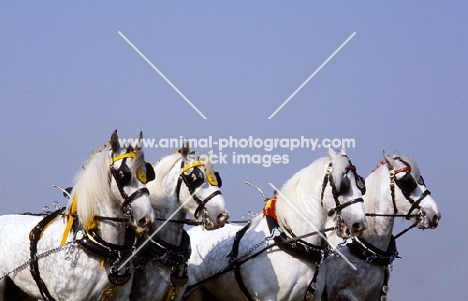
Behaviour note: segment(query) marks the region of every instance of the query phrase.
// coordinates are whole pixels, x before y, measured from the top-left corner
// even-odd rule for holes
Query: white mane
[[[180,153],[174,153],[162,158],[158,161],[154,167],[155,175],[155,179],[147,184],[147,187],[150,191],[151,200],[162,200],[166,199],[174,194],[175,186],[170,190],[166,187],[164,187],[164,182],[166,177],[170,171],[174,168],[175,164],[181,160],[182,156]]]
[[[112,151],[109,145],[101,151],[93,155],[88,162],[75,176],[73,188],[67,208],[67,212],[70,211],[74,198],[76,198],[76,212],[80,225],[86,229],[90,228],[94,221],[94,216],[98,214],[100,208],[110,208],[113,206],[117,207],[121,204],[115,202],[112,196],[111,186],[112,176],[110,172],[111,154]],[[131,167],[133,175],[136,170],[144,161],[144,152],[137,148],[136,153],[136,157]],[[133,151],[133,148],[129,147],[125,152]]]
[[[109,168],[111,147],[107,146],[103,151],[96,154],[91,157],[88,164],[85,166],[76,174],[72,194],[71,192],[70,200],[67,206],[67,211],[69,211],[71,207],[73,199],[76,198],[76,211],[80,225],[83,226],[87,225],[91,223],[98,209],[98,206],[112,206],[112,202],[110,197],[111,191],[109,181],[110,173]]]
[[[276,210],[278,218],[284,226],[291,225],[296,223],[300,224],[304,221],[289,204],[290,203],[299,210],[308,210],[308,215],[313,216],[320,216],[320,214],[311,213],[310,211],[316,212],[323,210],[321,200],[322,185],[324,180],[325,173],[329,163],[333,161],[333,175],[334,182],[337,187],[341,184],[343,171],[349,166],[349,161],[348,157],[339,155],[334,159],[327,157],[323,157],[316,160],[308,166],[297,172],[280,188],[280,192],[277,197]],[[285,197],[287,201],[283,199]]]

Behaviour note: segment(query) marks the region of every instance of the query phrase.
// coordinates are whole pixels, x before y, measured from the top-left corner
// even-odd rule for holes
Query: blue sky
[[[395,262],[391,277],[389,297],[395,300],[425,300],[460,299],[468,293],[464,280],[464,267],[468,266],[463,225],[467,210],[466,159],[468,121],[466,117],[468,89],[467,25],[468,5],[463,1],[402,1],[398,3],[339,1],[199,1],[151,1],[123,4],[107,1],[3,3],[0,12],[0,130],[2,167],[0,171],[1,214],[30,211],[37,212],[54,201],[66,202],[51,185],[67,186],[92,150],[108,141],[113,130],[118,129],[121,138],[135,138],[142,129],[146,138],[227,138],[231,136],[238,138],[353,138],[357,144],[347,152],[364,177],[381,158],[382,150],[397,151],[415,158],[442,213],[439,229],[428,231],[414,230],[399,239],[398,245],[402,259]],[[316,150],[225,150],[230,159],[233,152],[263,155],[276,154],[289,156],[288,162],[265,167],[260,164],[222,164],[216,166],[223,178],[223,192],[234,220],[238,220],[248,210],[259,212],[263,206],[261,196],[242,183],[246,180],[258,185],[271,194],[268,182],[279,186],[295,172],[328,152],[321,148]],[[208,118],[203,119],[164,81],[120,35],[119,30]],[[353,33],[353,37],[271,120],[266,119]],[[147,159],[153,162],[173,149],[150,148],[145,151]],[[398,221],[395,226],[400,229],[408,225],[406,221]]]

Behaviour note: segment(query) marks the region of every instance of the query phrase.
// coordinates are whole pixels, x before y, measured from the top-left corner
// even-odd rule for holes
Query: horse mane
[[[97,214],[100,208],[109,208],[116,207],[112,198],[111,185],[112,178],[110,174],[111,152],[111,146],[106,146],[103,150],[93,154],[87,161],[87,164],[75,174],[73,189],[70,195],[70,199],[67,206],[67,212],[70,212],[74,199],[76,202],[76,212],[80,226],[86,229],[94,228],[96,226],[94,218]],[[128,147],[125,151],[136,151],[136,157],[131,167],[133,175],[137,168],[143,164],[144,160],[144,153],[139,149],[134,150],[132,147]]]
[[[306,167],[297,172],[289,179],[285,182],[277,196],[276,209],[278,217],[285,226],[294,221],[299,223],[303,222],[296,212],[296,211],[290,208],[289,202],[295,206],[299,210],[310,207],[316,210],[322,210],[321,205],[321,188],[324,180],[325,170],[332,159],[329,157],[321,157]],[[349,159],[345,156],[338,156],[333,162],[333,167],[334,171],[344,171],[349,165]],[[341,172],[333,172],[333,178],[337,186],[341,184],[342,179]],[[288,202],[284,200],[286,198]]]
[[[156,163],[154,167],[155,175],[155,179],[147,184],[147,186],[151,193],[150,193],[152,204],[154,199],[155,200],[165,199],[171,196],[175,191],[169,191],[163,187],[163,180],[172,169],[177,162],[182,158],[181,152],[176,152],[164,157],[163,157]]]
[[[164,186],[163,181],[167,175],[182,157],[182,154],[178,151],[177,151],[169,155],[158,160],[154,167],[154,170],[156,175],[155,179],[147,184],[147,186],[151,193],[151,200],[153,205],[157,206],[156,202],[159,200],[164,200],[172,196],[174,193],[175,186],[170,191]],[[209,160],[204,160],[204,163],[205,171],[213,171],[213,166]],[[203,160],[199,155],[195,152],[191,152],[187,157],[191,159],[198,160]]]

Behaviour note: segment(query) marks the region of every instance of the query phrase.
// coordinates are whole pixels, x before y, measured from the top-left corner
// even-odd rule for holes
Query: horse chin
[[[439,221],[441,216],[439,215],[441,214],[436,214],[434,215],[428,215],[424,216],[424,218],[418,222],[418,229],[423,229],[421,230],[428,229],[436,229],[438,226]]]
[[[365,230],[360,230],[358,231],[354,231],[352,234],[352,236],[356,236],[354,237],[360,236],[363,232]]]
[[[214,223],[211,219],[207,218],[204,218],[202,222],[203,225],[206,230],[215,230],[220,228],[224,226],[224,224],[222,225],[218,225],[220,224]]]
[[[146,227],[138,227],[138,226],[136,227],[132,225],[132,228],[136,234],[138,236],[143,233],[147,233],[149,229]]]
[[[343,223],[341,223],[337,229],[336,232],[337,236],[338,236],[343,239],[347,239],[351,237],[351,232],[347,226]]]
[[[229,218],[229,214],[227,213],[222,213],[217,216],[216,221],[214,221],[205,211],[205,213],[199,222],[203,225],[206,230],[215,230],[224,227],[224,226],[227,222]]]

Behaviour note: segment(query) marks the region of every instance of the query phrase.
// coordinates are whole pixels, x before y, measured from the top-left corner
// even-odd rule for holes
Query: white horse
[[[414,160],[406,157],[394,156],[392,157],[384,153],[384,160],[379,167],[366,178],[367,193],[364,197],[367,215],[368,229],[364,231],[360,237],[354,239],[339,250],[357,269],[353,269],[347,262],[338,256],[330,256],[322,263],[318,281],[319,288],[316,292],[315,300],[320,300],[322,294],[324,300],[372,301],[386,300],[388,290],[389,270],[388,266],[398,254],[392,233],[395,216],[405,216],[421,229],[433,229],[437,227],[440,215],[437,205],[426,188],[424,181]],[[326,285],[325,293],[321,293]],[[333,240],[337,241],[336,236]]]
[[[221,180],[218,173],[213,170],[213,166],[210,160],[212,151],[202,156],[190,152],[187,144],[179,152],[172,154],[161,159],[155,166],[156,179],[148,184],[151,202],[157,218],[152,228],[157,231],[153,237],[148,242],[146,236],[140,243],[145,244],[137,255],[134,263],[137,267],[134,276],[132,290],[130,298],[135,301],[152,300],[180,300],[185,290],[187,281],[187,267],[190,254],[190,237],[184,229],[184,224],[191,221],[186,220],[187,213],[195,217],[198,224],[202,224],[204,228],[210,230],[223,227],[229,216],[223,197],[219,189],[221,185]]]
[[[362,192],[365,188],[362,181],[344,150],[337,152],[330,150],[328,157],[320,158],[307,167],[298,172],[277,191],[276,197],[267,202],[262,215],[257,216],[245,228],[228,224],[224,228],[208,233],[199,227],[188,230],[192,240],[192,254],[189,267],[189,287],[186,292],[187,300],[203,300],[201,289],[193,291],[201,285],[219,300],[241,301],[239,300],[302,300],[314,277],[316,264],[321,262],[326,250],[321,245],[321,236],[309,234],[322,228],[326,220],[332,216],[339,221],[342,220],[351,230],[351,234],[358,235],[366,228]]]
[[[116,130],[112,135],[109,145],[91,157],[86,165],[77,173],[68,206],[44,217],[28,215],[5,215],[0,217],[0,300],[4,300],[4,293],[7,277],[26,293],[35,299],[56,300],[109,300],[114,296],[117,288],[127,292],[127,299],[131,289],[130,274],[126,268],[121,269],[124,257],[131,254],[135,240],[135,233],[142,233],[153,223],[155,216],[150,203],[146,182],[147,168],[152,167],[144,164],[144,154],[140,147],[120,147]]]

